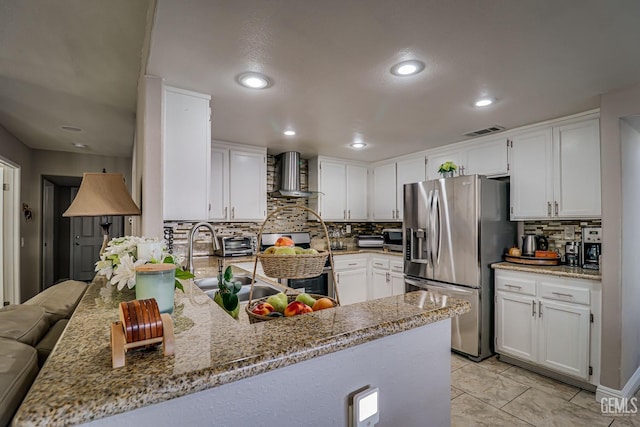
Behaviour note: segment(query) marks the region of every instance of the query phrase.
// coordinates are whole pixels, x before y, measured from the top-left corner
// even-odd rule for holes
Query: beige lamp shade
[[[64,217],[103,216],[141,215],[141,211],[132,199],[125,185],[123,174],[117,173],[84,173],[80,187],[76,196],[69,208],[63,214]]]

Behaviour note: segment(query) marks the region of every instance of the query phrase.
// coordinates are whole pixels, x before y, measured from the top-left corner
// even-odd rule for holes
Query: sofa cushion
[[[28,305],[36,305],[44,308],[49,319],[50,325],[54,325],[59,320],[72,317],[71,316],[87,288],[87,283],[73,280],[68,280],[52,286],[46,289],[24,303]]]
[[[0,426],[8,425],[36,377],[38,372],[37,359],[37,353],[35,349],[29,346],[10,339],[0,338]]]
[[[36,348],[38,355],[38,366],[42,367],[44,363],[53,349],[62,333],[66,327],[68,320],[66,319],[62,319],[55,323],[40,342],[37,343]]]
[[[44,308],[38,306],[10,305],[0,309],[0,337],[12,339],[31,346],[35,346],[47,332],[49,328],[49,323],[46,317]]]

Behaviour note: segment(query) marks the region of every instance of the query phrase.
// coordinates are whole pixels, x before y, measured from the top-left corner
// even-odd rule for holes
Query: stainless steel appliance
[[[382,234],[384,239],[384,243],[383,248],[387,249],[391,251],[396,251],[403,252],[403,240],[402,229],[383,229]]]
[[[332,273],[329,259],[328,258],[321,275],[313,278],[295,279],[279,279],[279,282],[286,286],[303,291],[303,292],[324,295],[335,298],[335,293]],[[309,232],[293,232],[291,233],[263,233],[261,237],[261,242],[260,247],[262,251],[271,246],[275,245],[278,238],[283,237],[288,237],[292,239],[295,245],[304,248],[310,248],[311,239]]]
[[[534,256],[536,250],[548,250],[548,241],[545,236],[531,234],[527,234],[522,237],[522,255],[527,256]]]
[[[584,227],[582,230],[581,259],[582,268],[599,270],[600,264],[602,233],[602,227]]]
[[[245,256],[251,256],[256,253],[257,245],[257,240],[256,236],[234,236],[226,237],[219,237],[219,248],[215,252],[216,255],[224,257]]]
[[[508,187],[506,183],[476,175],[468,175],[404,185],[404,258],[406,290],[424,289],[469,301],[471,305],[471,312],[452,318],[452,349],[465,354],[473,360],[481,360],[493,354],[493,273],[490,264],[501,260],[502,254],[516,242],[516,223],[509,221]]]
[[[567,242],[565,245],[565,261],[568,266],[572,266],[576,267],[580,265],[580,246],[578,242]]]
[[[382,235],[358,235],[357,238],[357,246],[361,248],[382,248],[384,243],[384,239]]]

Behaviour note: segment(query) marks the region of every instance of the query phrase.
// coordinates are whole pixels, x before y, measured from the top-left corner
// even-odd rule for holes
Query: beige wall
[[[629,116],[640,113],[640,84],[603,95],[601,101],[601,160],[602,194],[603,250],[601,271],[603,280],[602,291],[603,314],[602,325],[602,357],[601,384],[610,388],[621,390],[638,366],[639,349],[640,340],[628,339],[630,333],[636,334],[639,323],[637,305],[621,304],[625,295],[633,295],[638,284],[636,277],[634,283],[622,283],[622,237],[624,233],[622,222],[622,176],[620,172],[622,165],[620,119]]]
[[[0,126],[0,156],[12,163],[20,167],[20,174],[21,178],[20,187],[20,201],[26,203],[34,210],[39,207],[39,200],[32,190],[31,183],[32,171],[33,151]],[[37,219],[28,223],[20,215],[20,236],[24,241],[24,245],[20,250],[20,268],[19,275],[21,284],[39,284],[39,279],[38,272],[33,268],[34,260],[37,262],[40,252],[37,240],[40,229]],[[23,291],[21,289],[21,300],[26,299]]]

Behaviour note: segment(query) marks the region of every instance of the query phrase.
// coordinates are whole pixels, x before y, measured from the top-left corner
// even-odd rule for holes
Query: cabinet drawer
[[[390,266],[390,262],[388,259],[377,257],[373,257],[372,260],[372,267],[378,269],[383,269],[388,270]]]
[[[495,284],[496,290],[500,290],[510,292],[526,295],[530,295],[534,296],[536,293],[536,284],[534,280],[530,280],[519,278],[512,277],[508,275],[504,275],[496,275]]]
[[[367,268],[367,258],[352,258],[334,257],[334,266],[336,270],[346,270],[358,268]]]
[[[404,273],[404,262],[402,261],[390,261],[390,268],[392,272]]]
[[[589,289],[575,287],[573,286],[561,285],[544,282],[540,282],[540,297],[547,299],[569,302],[580,304],[589,305],[590,303],[590,293]]]

